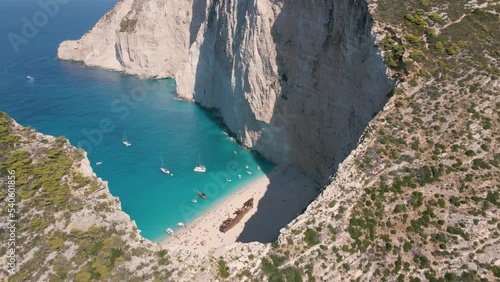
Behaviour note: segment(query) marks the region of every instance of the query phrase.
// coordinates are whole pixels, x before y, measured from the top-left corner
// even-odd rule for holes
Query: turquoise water
[[[23,125],[32,127],[46,134],[67,137],[73,145],[85,149],[97,175],[108,182],[112,194],[119,197],[123,208],[136,222],[144,237],[156,241],[165,236],[164,230],[168,227],[175,229],[175,224],[180,221],[187,223],[202,215],[206,209],[252,180],[270,171],[274,166],[229,140],[210,113],[194,104],[175,99],[175,82],[171,80],[144,80],[114,72],[83,67],[80,63],[61,62],[56,59],[57,46],[62,40],[79,38],[108,10],[114,5],[114,1],[92,1],[74,0],[64,5],[59,5],[59,11],[48,18],[47,24],[39,27],[35,35],[19,45],[16,53],[7,35],[12,32],[22,36],[23,17],[29,20],[43,9],[34,1],[1,1],[0,6],[0,63],[0,110],[8,113]],[[192,172],[200,160],[207,168],[207,172],[203,174]],[[174,176],[163,174],[160,170],[161,157]],[[121,143],[124,132],[132,145],[127,148]],[[196,195],[197,191],[205,192],[209,199],[203,200]],[[27,75],[34,77],[34,81],[26,80]],[[250,175],[246,173],[245,165],[249,166]],[[190,202],[192,198],[197,199],[197,203]]]

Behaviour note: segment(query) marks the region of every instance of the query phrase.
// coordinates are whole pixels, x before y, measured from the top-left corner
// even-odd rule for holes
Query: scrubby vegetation
[[[365,134],[366,145],[355,158],[356,168],[361,175],[359,180],[350,179],[361,187],[334,186],[350,201],[343,203],[338,195],[316,206],[310,215],[316,220],[308,222],[301,247],[290,239],[272,252],[288,252],[291,256],[282,268],[292,264],[319,281],[341,280],[374,281],[494,281],[499,278],[496,255],[499,242],[499,206],[497,198],[500,186],[498,143],[498,120],[500,107],[498,96],[500,41],[498,13],[500,9],[498,3],[483,1],[468,4],[464,1],[378,0],[374,9],[374,17],[380,26],[378,33],[384,37],[378,44],[384,52],[384,61],[399,84],[393,93],[389,110],[377,116]],[[264,273],[273,276],[272,264],[263,261]],[[297,223],[289,232],[296,237],[304,226]],[[343,237],[347,235],[349,239],[339,240],[339,234]]]
[[[8,170],[15,170],[17,193],[16,213],[17,217],[17,256],[19,263],[19,271],[8,280],[13,281],[94,281],[105,280],[113,275],[119,280],[142,281],[120,266],[138,259],[143,256],[149,256],[152,251],[142,247],[131,250],[127,245],[126,241],[132,230],[119,229],[104,221],[98,226],[84,224],[80,218],[83,212],[92,213],[95,217],[106,216],[105,212],[98,209],[103,203],[110,207],[114,206],[114,211],[109,208],[108,212],[116,212],[117,207],[109,194],[105,193],[103,185],[94,177],[85,176],[78,170],[79,162],[82,158],[82,153],[69,145],[65,138],[61,137],[51,139],[38,135],[31,130],[18,126],[4,113],[0,113],[0,175],[5,176]],[[3,201],[1,221],[7,220],[7,206]],[[164,265],[168,265],[168,259],[165,254],[157,260]],[[158,271],[150,270],[145,277],[159,276]],[[0,240],[5,241],[9,235],[5,232],[0,232]],[[2,197],[5,198],[7,186],[2,184]]]
[[[230,273],[228,271],[228,267],[226,265],[225,261],[222,259],[221,258],[218,262],[219,268],[219,273],[220,277],[224,278],[228,278],[230,275]]]
[[[122,20],[120,23],[120,32],[133,33],[135,30],[137,23],[137,19],[130,19],[126,17],[122,19]]]

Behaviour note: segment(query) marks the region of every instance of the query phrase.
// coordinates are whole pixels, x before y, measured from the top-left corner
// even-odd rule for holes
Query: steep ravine
[[[59,46],[58,55],[59,59],[82,61],[87,65],[101,67],[149,78],[173,77],[176,81],[178,97],[195,101],[205,107],[216,110],[241,143],[256,150],[276,163],[293,165],[301,169],[318,182],[326,182],[335,171],[339,163],[354,149],[361,134],[369,121],[385,104],[393,86],[372,36],[372,20],[365,1],[332,0],[307,3],[295,0],[289,1],[242,0],[236,1],[198,1],[122,0],[96,24],[94,28],[77,41],[65,41]]]

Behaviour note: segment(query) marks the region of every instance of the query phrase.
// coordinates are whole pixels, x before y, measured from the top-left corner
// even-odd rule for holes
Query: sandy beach
[[[313,200],[318,190],[318,185],[303,174],[295,169],[288,167],[277,167],[269,174],[261,177],[232,194],[218,204],[203,216],[172,236],[160,242],[161,245],[167,245],[171,248],[188,249],[197,253],[207,253],[212,250],[234,242],[248,242],[252,241],[271,242],[277,237],[279,230],[304,210],[309,202]],[[233,213],[243,205],[249,198],[254,198],[254,206],[235,227],[225,233],[219,232],[219,226],[228,216],[228,212],[234,217]]]

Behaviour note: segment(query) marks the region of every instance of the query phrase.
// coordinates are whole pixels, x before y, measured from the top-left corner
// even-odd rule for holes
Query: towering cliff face
[[[208,0],[186,1],[142,0],[122,0],[87,33],[80,40],[62,42],[58,54],[59,59],[82,61],[86,64],[125,72],[143,77],[157,78],[170,77],[176,79],[178,96],[188,100],[193,100],[205,107],[216,109],[228,127],[245,146],[252,147],[274,162],[295,165],[320,182],[326,181],[339,164],[355,146],[368,121],[383,107],[393,86],[387,75],[371,32],[372,21],[365,0],[285,1],[253,0]]]

